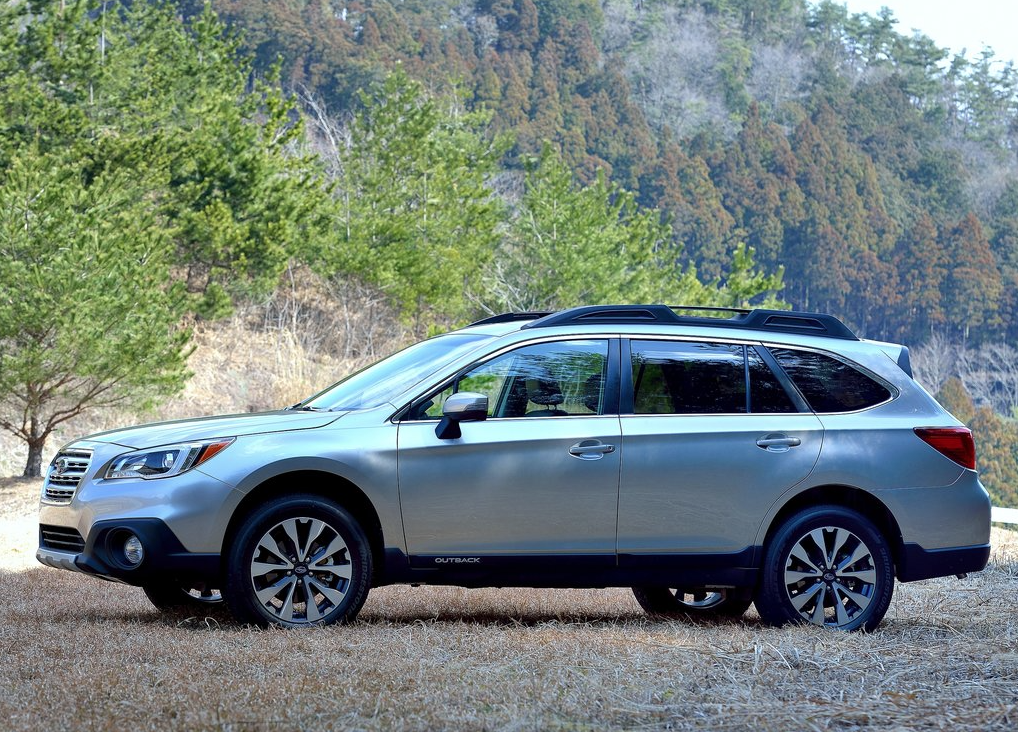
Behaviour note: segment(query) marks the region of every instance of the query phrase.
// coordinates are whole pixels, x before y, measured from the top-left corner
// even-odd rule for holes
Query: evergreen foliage
[[[577,182],[568,168],[548,146],[539,158],[528,165],[524,192],[512,225],[508,251],[500,258],[497,279],[488,288],[493,301],[488,304],[489,310],[553,310],[575,305],[622,302],[661,302],[711,306],[746,307],[751,300],[763,307],[781,307],[775,296],[782,286],[782,273],[767,275],[757,269],[752,251],[742,244],[736,247],[726,282],[700,282],[694,267],[683,265],[681,255],[670,246],[670,225],[661,222],[658,211],[639,209],[634,194],[608,182],[603,172],[587,185]]]
[[[186,375],[185,360],[188,332],[178,327],[184,304],[180,288],[167,286],[171,261],[166,233],[147,204],[137,199],[135,183],[120,171],[86,171],[80,161],[60,152],[42,153],[36,148],[25,146],[7,166],[0,189],[0,426],[27,442],[29,451],[24,476],[39,477],[44,443],[56,427],[86,410],[101,406],[127,405],[141,409],[182,386]]]
[[[452,98],[441,100],[428,97],[421,84],[399,70],[363,94],[362,107],[349,128],[350,144],[340,151],[341,169],[338,181],[342,208],[334,239],[319,254],[330,271],[354,273],[381,287],[420,331],[437,318],[463,319],[471,312],[469,299],[480,287],[480,276],[494,255],[502,209],[488,185],[507,146],[503,138],[488,139],[483,132],[488,116],[479,112],[463,112]]]
[[[322,273],[356,277],[381,288],[419,332],[460,322],[482,311],[643,300],[722,305],[776,304],[787,266],[786,298],[793,306],[833,311],[865,336],[919,342],[935,336],[978,346],[1018,335],[1018,75],[989,52],[954,59],[923,35],[901,35],[891,12],[854,15],[835,2],[796,0],[603,0],[351,0],[176,0],[18,0],[0,5],[0,196],[4,204],[0,362],[4,426],[33,444],[69,414],[100,404],[160,396],[181,383],[187,336],[181,318],[223,315],[239,299],[268,293],[289,261],[302,258]],[[957,406],[975,428],[996,497],[1012,479],[1016,431],[979,396],[973,407]],[[311,156],[302,113],[289,94],[316,101],[329,120],[331,158]],[[75,257],[84,262],[77,287],[102,294],[73,309],[71,287],[52,278]],[[150,369],[120,371],[110,359],[119,353]],[[72,349],[71,328],[83,342],[104,345],[85,354]],[[122,314],[121,324],[102,319],[102,308]]]
[[[249,66],[210,9],[205,9],[186,26],[179,22],[168,4],[34,0],[5,5],[0,27],[3,47],[11,50],[0,62],[0,104],[4,110],[5,130],[0,136],[0,164],[11,159],[24,145],[37,145],[41,153],[62,150],[81,160],[85,176],[105,170],[128,170],[140,196],[156,206],[174,248],[176,270],[191,296],[191,308],[207,317],[225,313],[236,295],[271,291],[288,258],[317,235],[329,200],[313,162],[287,152],[301,132],[292,104],[272,82],[252,81]]]
[[[271,291],[288,259],[313,244],[333,203],[313,161],[290,153],[300,129],[294,108],[272,82],[254,81],[225,28],[207,8],[184,26],[169,5],[79,0],[29,0],[0,6],[0,216],[2,220],[0,278],[0,425],[24,439],[30,448],[25,475],[39,475],[42,444],[56,426],[87,409],[121,403],[140,408],[182,386],[188,331],[180,325],[188,311],[212,317],[228,310],[234,296]]]
[[[509,310],[551,311],[569,305],[629,301],[636,302],[661,300],[662,291],[681,285],[669,269],[660,268],[655,253],[667,242],[669,231],[655,211],[639,211],[632,194],[609,183],[602,172],[588,186],[575,182],[571,171],[548,146],[539,159],[528,164],[524,193],[513,222],[508,251],[499,263],[499,278],[490,288],[495,298],[488,308],[494,312]]]
[[[400,14],[383,3],[359,16],[360,80],[379,78],[358,95],[355,115],[333,140],[331,168],[309,153],[301,113],[281,90],[275,66],[256,73],[208,5],[182,4],[184,22],[170,4],[103,0],[29,0],[0,6],[0,255],[0,426],[23,438],[30,447],[26,475],[39,475],[44,441],[58,425],[88,409],[115,404],[141,408],[181,387],[188,336],[184,318],[222,316],[236,299],[270,293],[288,262],[302,258],[323,273],[357,277],[381,288],[419,333],[468,319],[485,303],[495,301],[482,278],[503,247],[517,244],[536,267],[531,296],[564,304],[589,297],[619,300],[670,295],[673,272],[694,299],[722,297],[679,266],[658,210],[641,210],[633,195],[607,180],[596,157],[588,160],[595,183],[576,189],[570,169],[559,162],[539,185],[533,179],[519,214],[509,223],[510,200],[494,190],[511,139],[490,129],[491,112],[467,109],[451,84],[434,93],[402,71],[385,72],[388,63],[429,46],[399,23]],[[546,21],[555,40],[545,48],[575,85],[591,73],[597,54],[584,14],[597,3],[564,1],[555,7],[574,20],[538,16],[532,4],[490,6],[535,40]],[[778,288],[780,280],[758,274],[748,253],[742,252],[726,298],[749,298]],[[574,245],[582,241],[591,251],[613,253],[609,268],[594,273]],[[578,53],[569,42],[570,29],[582,29],[588,42]],[[404,13],[432,17],[429,3],[406,3]],[[574,292],[566,285],[581,281],[600,289]],[[563,120],[547,118],[547,134],[556,135]],[[533,212],[535,225],[527,235],[521,223]],[[557,75],[548,78],[550,94],[559,95]],[[498,75],[491,70],[491,95],[498,95]],[[568,122],[568,137],[584,147]],[[435,52],[448,59],[452,46]],[[545,236],[549,225],[562,237]]]
[[[546,144],[541,156],[528,162],[519,201],[495,191],[500,162],[511,143],[508,136],[488,133],[490,114],[464,111],[457,96],[428,94],[422,85],[398,70],[363,94],[359,110],[345,130],[326,123],[326,136],[346,141],[333,147],[340,213],[332,240],[314,255],[328,273],[355,275],[381,288],[418,332],[466,320],[477,311],[540,310],[603,302],[684,302],[704,304],[746,304],[752,299],[775,304],[782,277],[758,272],[750,250],[736,247],[733,270],[726,280],[703,283],[675,248],[659,210],[642,208],[631,193],[598,171],[591,183],[580,182],[552,146]]]

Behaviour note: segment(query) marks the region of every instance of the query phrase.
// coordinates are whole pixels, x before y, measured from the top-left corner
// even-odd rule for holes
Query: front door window
[[[451,394],[459,392],[476,392],[488,396],[489,418],[509,418],[601,415],[605,413],[605,388],[607,373],[608,340],[575,340],[534,344],[506,353],[461,374],[450,384],[411,409],[414,419],[435,419],[441,417],[443,403]]]

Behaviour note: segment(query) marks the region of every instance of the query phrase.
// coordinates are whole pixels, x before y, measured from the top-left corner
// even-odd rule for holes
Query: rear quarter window
[[[832,413],[856,411],[877,405],[890,399],[892,395],[888,388],[845,362],[826,355],[814,352],[780,348],[768,349],[816,413]]]

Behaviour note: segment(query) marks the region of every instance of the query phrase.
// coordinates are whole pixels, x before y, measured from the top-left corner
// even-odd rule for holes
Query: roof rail
[[[521,321],[538,319],[550,315],[549,311],[538,312],[509,312],[493,315],[471,323],[467,327]]]
[[[723,307],[713,306],[697,306],[674,305],[668,306],[672,311],[701,312],[736,313],[741,313],[746,314],[752,312],[752,309],[744,308]]]
[[[566,325],[596,324],[600,325],[656,323],[660,324],[756,330],[779,333],[792,333],[850,340],[858,340],[857,336],[836,317],[821,313],[759,309],[742,309],[687,306],[643,305],[617,305],[613,306],[581,306],[545,315],[523,325],[523,329],[550,327]],[[729,318],[686,315],[691,311],[731,313]]]

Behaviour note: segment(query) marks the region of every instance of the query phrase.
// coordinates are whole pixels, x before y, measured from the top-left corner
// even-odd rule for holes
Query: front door
[[[609,339],[574,339],[539,343],[517,348],[468,369],[444,388],[420,401],[398,428],[398,476],[405,535],[412,566],[435,567],[454,564],[509,565],[551,570],[557,559],[595,566],[614,565],[620,461],[620,426],[617,411],[617,390],[609,387],[617,369],[609,369]],[[445,398],[458,391],[481,392],[489,397],[488,419],[462,423],[460,439],[438,439],[435,429]]]

